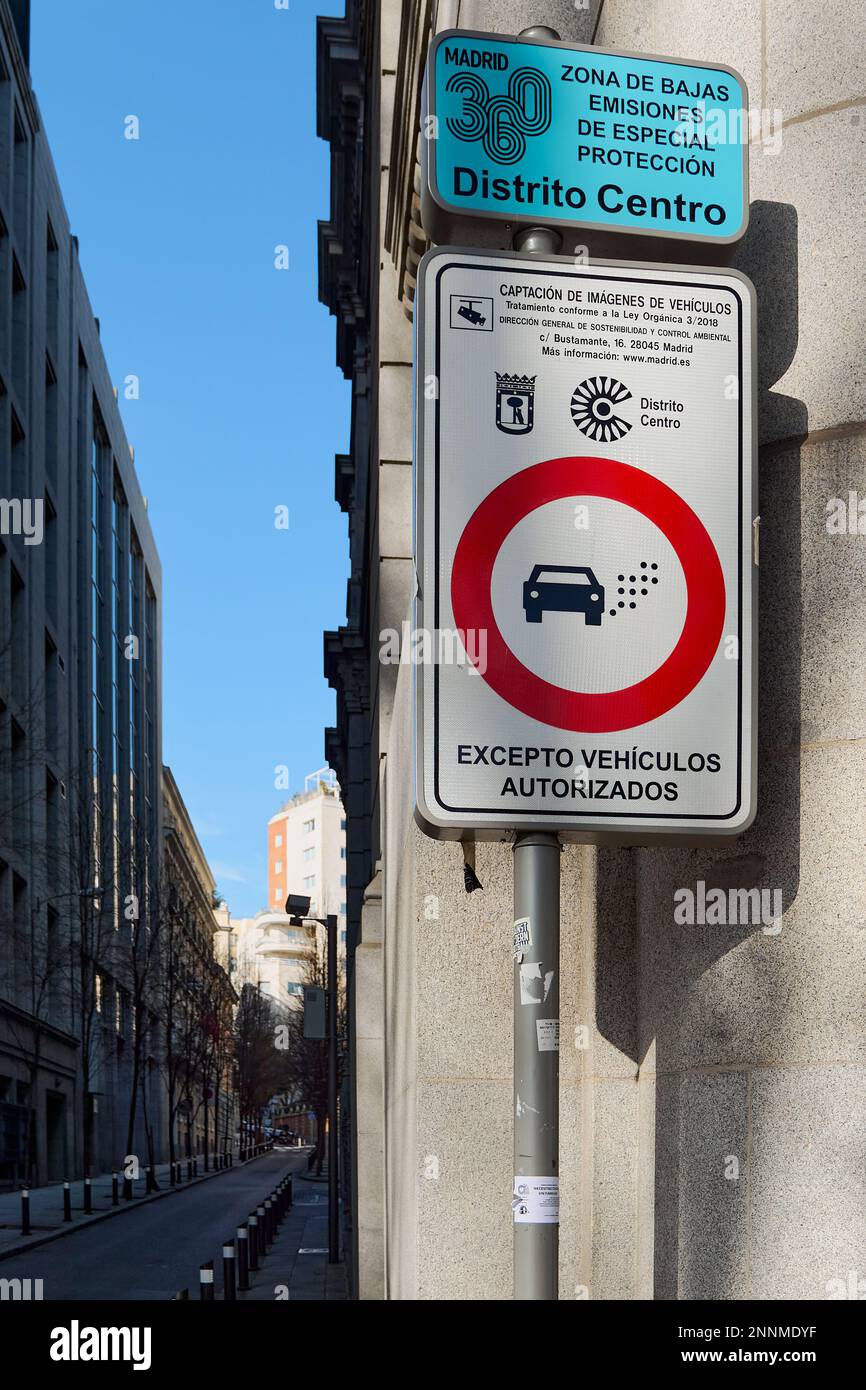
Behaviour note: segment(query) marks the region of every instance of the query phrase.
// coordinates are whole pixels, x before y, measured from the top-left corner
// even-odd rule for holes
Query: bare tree
[[[261,1134],[261,1113],[270,1098],[285,1085],[287,1072],[286,1053],[278,1047],[278,1028],[285,1026],[285,1013],[266,995],[253,985],[245,984],[242,988],[234,1023],[234,1047],[237,1070],[238,1098],[242,1126],[250,1133]]]
[[[213,955],[201,916],[201,907],[166,872],[162,890],[159,933],[162,946],[162,968],[160,974],[160,1012],[164,1035],[161,1065],[167,1094],[169,1118],[169,1154],[171,1162],[177,1160],[175,1131],[180,1115],[186,1119],[186,1156],[193,1156],[192,1130],[200,1112],[204,1112],[205,1162],[210,1162],[211,1133],[219,1144],[220,1097],[223,1078],[232,1076],[232,1034],[231,1005],[235,996],[227,976]],[[231,1121],[231,1106],[226,1108],[225,1125]]]

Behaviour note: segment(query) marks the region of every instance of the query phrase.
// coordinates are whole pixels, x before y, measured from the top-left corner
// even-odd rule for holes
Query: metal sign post
[[[560,957],[560,840],[555,834],[531,833],[516,836],[513,854],[513,885],[515,926],[513,1000],[513,1296],[514,1300],[558,1300],[559,1227],[559,981]],[[515,237],[515,249],[525,254],[550,255],[558,252],[562,237],[554,230],[530,227]],[[526,30],[526,36],[559,38],[554,30]]]
[[[514,848],[514,893],[515,941],[513,1013],[514,1172],[513,1211],[513,1296],[515,1300],[556,1300],[558,1296],[559,1146],[559,963],[560,937],[560,844],[557,836],[543,833],[518,836]]]

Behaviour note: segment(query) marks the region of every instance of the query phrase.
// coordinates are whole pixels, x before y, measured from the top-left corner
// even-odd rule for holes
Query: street
[[[305,1171],[307,1151],[276,1150],[243,1167],[234,1168],[199,1185],[116,1216],[0,1263],[0,1279],[24,1278],[43,1279],[44,1300],[169,1300],[186,1287],[192,1300],[199,1297],[199,1265],[213,1259],[217,1299],[222,1296],[222,1243],[235,1236],[236,1228],[268,1196],[283,1175]]]

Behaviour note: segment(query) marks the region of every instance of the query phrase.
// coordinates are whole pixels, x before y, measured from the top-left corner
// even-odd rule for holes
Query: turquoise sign
[[[452,240],[466,224],[497,220],[727,243],[740,239],[747,225],[748,95],[742,78],[729,67],[459,30],[440,33],[430,45],[422,136],[425,175],[422,194],[425,228],[438,242]]]

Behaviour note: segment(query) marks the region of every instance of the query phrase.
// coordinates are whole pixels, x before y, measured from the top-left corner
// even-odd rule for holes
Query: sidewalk
[[[238,1301],[278,1301],[285,1298],[288,1289],[289,1301],[347,1301],[345,1264],[328,1265],[328,1214],[327,1185],[320,1180],[311,1180],[296,1174],[293,1186],[294,1201],[258,1271],[251,1274],[251,1290],[238,1293]]]
[[[182,1182],[175,1187],[170,1186],[170,1163],[158,1164],[154,1170],[160,1191],[147,1195],[145,1172],[133,1184],[134,1197],[126,1202],[123,1198],[123,1178],[119,1175],[119,1200],[116,1206],[112,1204],[112,1173],[104,1173],[92,1179],[92,1214],[84,1213],[84,1184],[81,1179],[70,1183],[72,1221],[64,1221],[63,1183],[53,1184],[30,1189],[30,1236],[23,1235],[21,1228],[22,1203],[20,1189],[0,1194],[0,1261],[55,1239],[70,1232],[109,1218],[125,1210],[158,1200],[172,1193],[196,1186],[231,1170],[213,1168],[206,1174],[203,1170],[203,1157],[198,1157],[198,1177],[187,1180],[187,1160],[182,1161]],[[245,1166],[235,1157],[234,1168]],[[254,1163],[257,1159],[251,1158],[245,1163]]]

